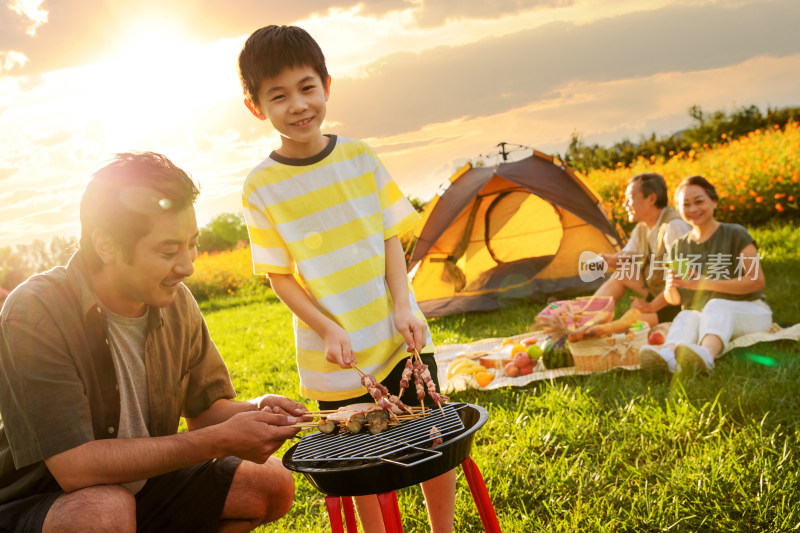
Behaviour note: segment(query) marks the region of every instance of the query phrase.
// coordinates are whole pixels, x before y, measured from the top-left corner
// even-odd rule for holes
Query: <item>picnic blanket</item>
[[[437,347],[435,355],[438,369],[438,377],[441,389],[445,394],[468,389],[490,390],[510,386],[523,386],[536,381],[556,378],[571,375],[585,375],[593,373],[589,371],[580,371],[573,367],[553,369],[544,369],[541,365],[537,365],[532,373],[524,376],[511,377],[499,372],[492,381],[485,387],[480,387],[471,375],[455,374],[451,379],[447,378],[446,371],[449,364],[462,352],[484,351],[491,352],[500,348],[505,338],[488,338],[466,344],[441,345]],[[723,354],[737,348],[746,347],[761,342],[771,342],[781,340],[800,341],[800,323],[786,328],[773,324],[769,330],[738,337],[729,342],[725,349]],[[518,342],[531,337],[537,336],[537,331],[514,336],[508,338]],[[637,370],[640,365],[630,365],[617,367],[627,370]],[[670,323],[664,323],[653,327],[660,329],[668,329]]]

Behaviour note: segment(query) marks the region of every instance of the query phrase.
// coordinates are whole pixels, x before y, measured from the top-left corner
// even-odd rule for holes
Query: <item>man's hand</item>
[[[395,309],[394,316],[395,325],[398,331],[402,334],[405,341],[408,346],[408,351],[412,353],[415,351],[421,351],[426,344],[427,331],[427,327],[424,321],[415,316],[410,310],[401,310]]]
[[[651,303],[642,298],[631,296],[631,308],[635,309],[639,309],[643,313],[653,313],[657,311]]]
[[[607,264],[609,269],[617,269],[618,265],[621,254],[599,254]]]
[[[251,400],[259,409],[269,413],[282,414],[288,416],[302,417],[307,411],[304,405],[280,395],[268,394]]]
[[[325,357],[327,361],[338,365],[343,368],[350,368],[351,364],[355,363],[355,356],[351,348],[351,343],[350,338],[346,331],[337,324],[331,322],[326,329],[323,339],[325,343],[326,351]]]
[[[297,434],[301,428],[287,427],[299,421],[296,417],[262,411],[250,411],[236,414],[228,420],[219,425],[219,438],[223,440],[222,447],[226,455],[232,455],[256,463],[262,464],[290,438]]]

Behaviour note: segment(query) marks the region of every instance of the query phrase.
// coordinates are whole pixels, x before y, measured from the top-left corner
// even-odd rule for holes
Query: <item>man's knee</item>
[[[136,502],[132,494],[125,488],[119,485],[89,487],[63,495],[56,500],[50,509],[45,519],[42,531],[87,531],[91,530],[106,531],[133,532],[136,528]]]
[[[293,504],[295,489],[292,473],[283,466],[280,459],[270,458],[266,463],[259,465],[254,463],[243,461],[237,470],[227,498],[223,518],[234,519],[249,519],[256,523],[265,523],[277,520],[288,513]]]
[[[271,497],[268,503],[267,514],[265,518],[265,522],[270,522],[279,519],[289,512],[293,504],[295,493],[295,486],[293,476],[291,472],[283,466],[280,460],[275,458],[271,458],[266,464],[272,471],[268,478],[275,480],[274,486],[271,491]]]

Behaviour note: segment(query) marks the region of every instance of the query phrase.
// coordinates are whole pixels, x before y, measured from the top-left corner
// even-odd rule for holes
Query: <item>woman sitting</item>
[[[670,264],[664,296],[671,305],[681,305],[682,311],[674,318],[663,346],[645,346],[640,351],[640,365],[644,370],[652,372],[674,372],[676,365],[703,373],[714,367],[714,359],[719,356],[731,338],[768,329],[772,322],[772,311],[766,303],[764,295],[765,279],[760,265],[755,242],[745,228],[737,224],[721,223],[715,219],[718,197],[715,188],[702,176],[691,176],[682,181],[675,191],[676,203],[682,217],[692,228],[690,232],[676,240],[670,251]]]

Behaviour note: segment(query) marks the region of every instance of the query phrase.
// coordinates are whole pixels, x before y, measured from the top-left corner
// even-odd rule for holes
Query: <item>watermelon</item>
[[[574,366],[573,358],[567,345],[567,337],[565,336],[558,339],[547,339],[543,346],[543,352],[542,361],[547,369],[551,369]]]

